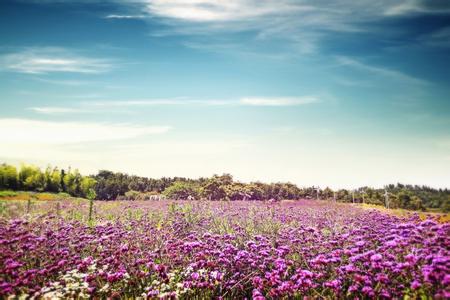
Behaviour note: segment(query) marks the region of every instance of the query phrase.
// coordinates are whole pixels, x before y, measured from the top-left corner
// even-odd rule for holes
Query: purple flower
[[[364,286],[361,291],[363,291],[361,292],[371,297],[373,297],[375,294],[372,288],[373,287],[368,286]]]
[[[380,254],[375,254],[371,256],[370,259],[371,261],[376,262],[381,261],[382,259],[382,255]]]
[[[198,280],[200,276],[199,273],[195,272],[191,274],[191,278],[194,280]]]
[[[416,280],[414,280],[411,284],[411,288],[415,290],[420,288],[421,286],[421,284]]]
[[[63,260],[65,259],[61,260],[57,263],[58,268],[59,267],[62,267],[66,265],[67,261],[68,260]]]

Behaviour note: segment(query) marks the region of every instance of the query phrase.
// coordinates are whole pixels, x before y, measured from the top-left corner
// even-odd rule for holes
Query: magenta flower
[[[382,255],[380,254],[375,254],[371,256],[370,259],[371,261],[376,262],[381,261],[382,259]]]

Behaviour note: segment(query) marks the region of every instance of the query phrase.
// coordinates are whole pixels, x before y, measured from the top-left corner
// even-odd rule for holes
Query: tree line
[[[77,169],[73,170],[70,167],[66,172],[66,170],[55,167],[48,166],[45,170],[41,170],[40,168],[35,166],[22,164],[18,170],[15,166],[4,164],[0,164],[0,190],[16,190],[38,192],[66,193],[72,196],[77,197],[87,198],[90,193],[95,189],[96,181],[92,176],[82,176]]]
[[[240,200],[251,200],[255,201],[276,200],[319,199],[340,202],[377,204],[386,206],[390,208],[402,208],[416,210],[436,209],[448,212],[450,208],[450,189],[436,189],[425,186],[397,184],[392,184],[382,188],[363,187],[353,190],[344,189],[334,190],[328,187],[323,189],[316,187],[301,187],[289,182],[268,183],[256,182],[244,183],[234,180],[231,174],[216,175],[206,178],[191,179],[182,177],[149,178],[102,170],[95,175],[83,176],[76,170],[67,170],[49,167],[42,171],[36,166],[23,165],[18,169],[12,165],[3,164],[0,167],[0,189],[23,190],[42,192],[64,192],[77,197],[87,197],[90,190],[95,191],[97,200],[149,200],[164,197],[170,199],[186,200],[187,199],[198,200],[202,199],[214,201],[227,200],[233,201]]]

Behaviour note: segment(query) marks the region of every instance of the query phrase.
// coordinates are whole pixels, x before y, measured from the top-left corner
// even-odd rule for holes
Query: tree
[[[5,164],[1,164],[0,167],[0,189],[7,189],[16,190],[18,187],[18,175],[16,167],[9,165]]]
[[[253,182],[248,185],[248,189],[250,193],[250,200],[254,200],[258,201],[265,200],[269,200],[266,193],[265,194],[264,184],[263,184],[259,182]]]
[[[97,196],[95,190],[93,188],[89,188],[89,189],[86,193],[86,198],[92,201],[93,199],[94,201]]]
[[[87,197],[89,200],[89,196],[93,194],[95,194],[94,200],[96,196],[97,196],[95,192],[95,186],[97,182],[96,181],[94,178],[85,176],[87,177],[81,177],[80,189],[81,191],[81,197]]]
[[[415,210],[424,210],[425,208],[423,204],[421,199],[407,190],[402,186],[400,191],[398,193],[394,199],[393,203],[395,207],[408,209]]]
[[[38,167],[32,166],[22,165],[18,175],[20,188],[25,189],[23,190],[37,191],[41,192],[45,190],[45,176]]]
[[[184,181],[176,181],[171,185],[164,190],[163,193],[166,197],[170,199],[179,200],[198,199],[199,197],[200,192],[200,188],[195,184]]]
[[[67,192],[67,189],[65,183],[65,175],[66,177],[65,171],[66,170],[62,169],[60,175],[60,183],[61,189],[63,192]]]
[[[57,193],[61,191],[61,174],[57,167],[53,169],[49,166],[48,166],[44,174],[45,180],[45,190],[51,192]]]
[[[250,191],[246,185],[241,183],[234,183],[232,184],[227,185],[223,188],[225,189],[226,197],[232,201],[242,200],[246,200],[250,199],[251,195]]]
[[[326,187],[322,192],[322,197],[325,199],[332,199],[334,194],[333,190],[328,187]]]
[[[94,178],[97,182],[95,189],[98,199],[109,200],[115,200],[118,196],[123,195],[129,190],[129,179],[128,175],[120,173],[114,173],[110,171],[105,170],[101,170]]]
[[[225,186],[230,185],[233,183],[233,179],[231,175],[229,174],[224,174],[220,176],[219,175],[215,175],[207,180],[202,188],[202,195],[208,199],[211,200],[222,200],[226,199],[227,195],[225,188]]]

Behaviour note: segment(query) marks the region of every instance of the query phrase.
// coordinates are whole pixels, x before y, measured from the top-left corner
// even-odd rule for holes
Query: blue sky
[[[209,176],[215,173],[230,172],[239,180],[290,181],[302,186],[313,185],[337,187],[378,186],[394,182],[450,187],[450,4],[443,0],[377,1],[209,0],[83,1],[2,1],[0,7],[0,160],[17,164],[21,162],[78,167],[84,174],[106,169],[153,177],[168,176]]]

